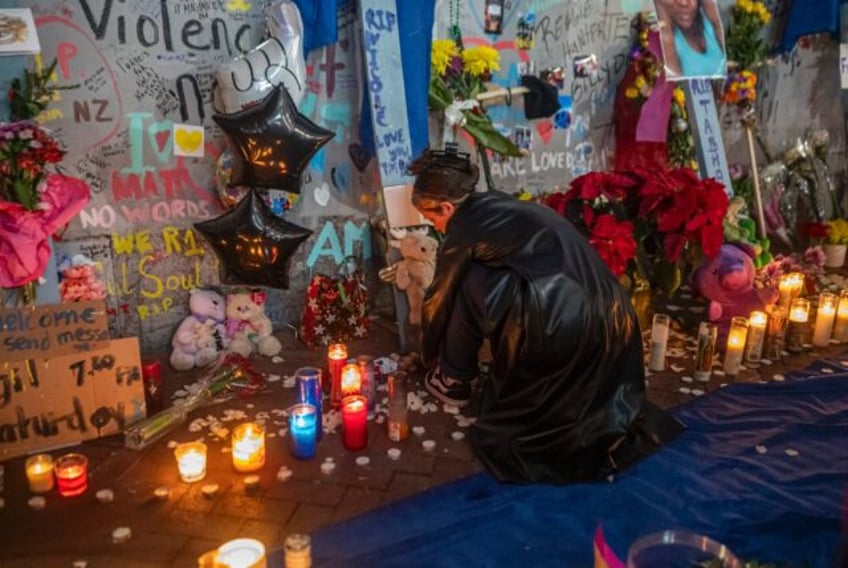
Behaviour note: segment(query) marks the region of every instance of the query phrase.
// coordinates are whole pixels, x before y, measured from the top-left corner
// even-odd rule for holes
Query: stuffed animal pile
[[[216,291],[204,289],[194,289],[190,292],[189,307],[191,313],[181,322],[173,336],[170,362],[173,368],[180,371],[188,370],[197,367],[207,367],[216,361],[219,354],[226,347],[226,303],[224,297]]]

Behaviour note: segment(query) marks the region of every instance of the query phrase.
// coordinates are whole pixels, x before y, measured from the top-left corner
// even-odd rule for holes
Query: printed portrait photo
[[[665,63],[666,79],[672,81],[693,78],[716,78],[725,76],[727,71],[727,62],[723,29],[716,0],[654,0],[660,32],[662,52]]]

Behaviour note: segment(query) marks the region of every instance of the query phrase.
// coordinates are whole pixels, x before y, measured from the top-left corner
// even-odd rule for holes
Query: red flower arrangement
[[[591,172],[573,180],[568,191],[551,194],[544,199],[545,203],[573,222],[586,237],[613,273],[619,277],[629,274],[632,282],[641,277],[671,294],[682,283],[684,272],[691,269],[701,261],[701,255],[712,258],[718,253],[723,240],[723,222],[728,206],[728,199],[722,184],[711,179],[702,180],[688,168],[664,171]]]

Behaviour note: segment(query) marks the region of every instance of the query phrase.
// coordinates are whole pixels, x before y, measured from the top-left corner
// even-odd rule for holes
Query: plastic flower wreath
[[[471,136],[480,147],[486,148],[504,156],[521,157],[521,152],[511,141],[496,130],[490,118],[476,97],[487,90],[485,84],[491,77],[492,73],[500,69],[498,50],[484,45],[464,49],[452,39],[437,39],[432,41],[431,60],[431,74],[429,88],[429,105],[432,110],[444,112],[446,120],[451,124],[461,127]]]

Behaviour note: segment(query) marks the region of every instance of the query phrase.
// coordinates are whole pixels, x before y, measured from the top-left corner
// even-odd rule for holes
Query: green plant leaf
[[[522,157],[522,154],[512,141],[505,137],[497,131],[487,115],[478,115],[471,111],[462,111],[466,119],[466,123],[463,128],[480,144],[484,147],[504,156]]]

